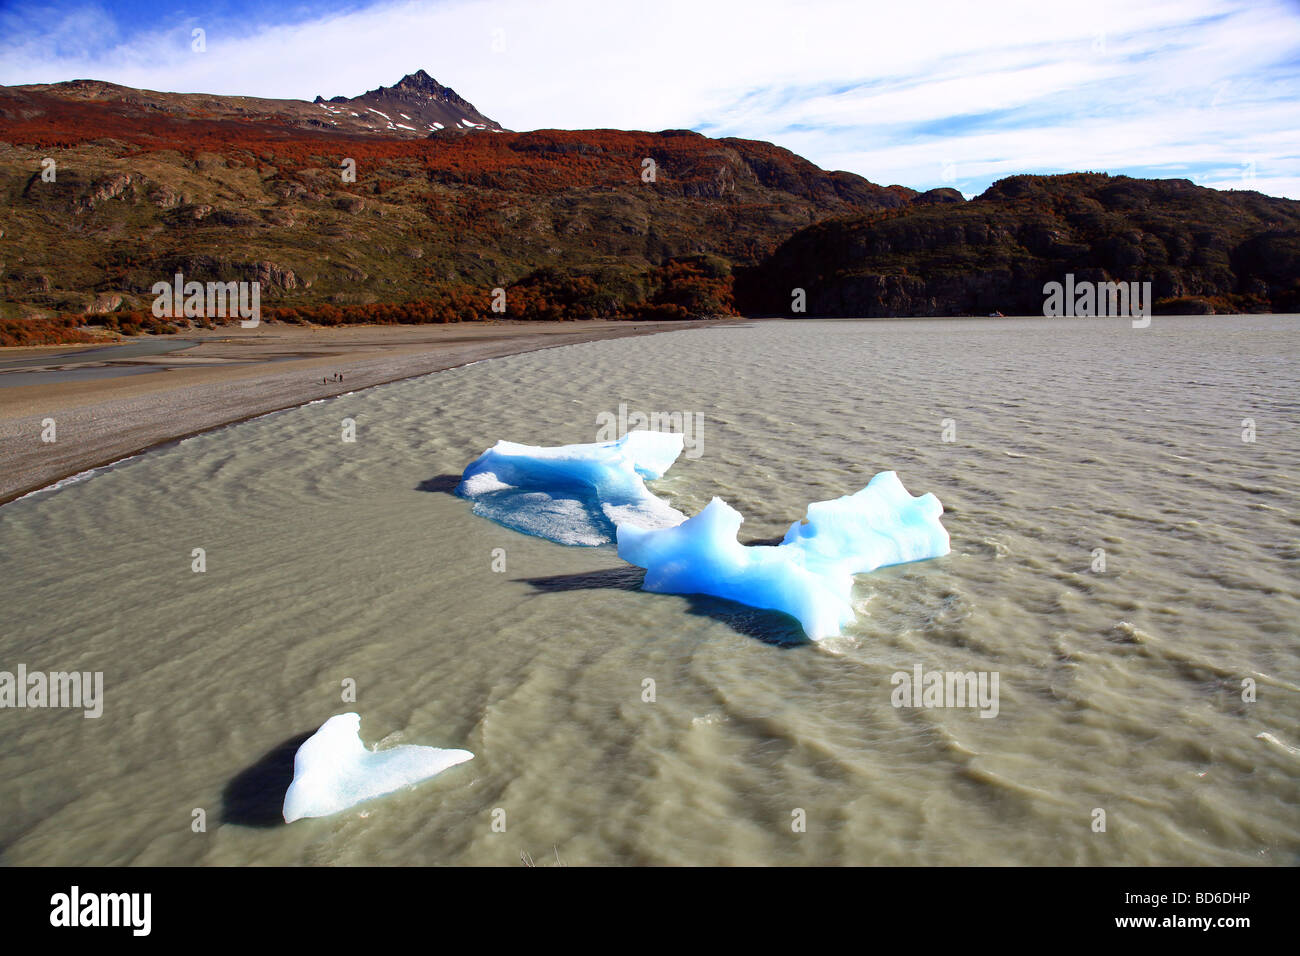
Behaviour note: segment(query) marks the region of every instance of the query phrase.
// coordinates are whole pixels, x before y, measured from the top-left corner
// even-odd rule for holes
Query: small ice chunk
[[[855,619],[851,598],[853,575],[891,564],[942,556],[950,551],[949,535],[939,520],[944,510],[935,495],[910,496],[894,472],[881,472],[856,494],[810,505],[803,522],[795,522],[779,546],[743,546],[736,540],[743,516],[716,497],[704,510],[677,527],[658,529],[619,526],[616,533],[620,558],[647,570],[643,588],[659,593],[706,594],[733,600],[755,607],[783,611],[799,620],[807,636],[814,640],[840,635],[841,628]]]
[[[499,441],[466,468],[455,493],[474,502],[474,513],[518,531],[567,545],[596,546],[612,542],[618,525],[658,528],[680,524],[686,517],[646,489],[645,480],[661,478],[685,448],[683,434],[635,430],[612,442],[542,447]]]
[[[354,712],[330,717],[297,751],[294,762],[294,778],[285,795],[282,813],[287,824],[304,817],[320,817],[337,813],[361,802],[430,778],[455,765],[472,759],[474,754],[463,750],[404,745],[381,751],[371,751],[364,746],[359,736],[360,716]]]

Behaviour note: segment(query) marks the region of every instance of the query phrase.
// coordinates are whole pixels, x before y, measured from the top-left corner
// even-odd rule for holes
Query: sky
[[[1005,175],[1089,170],[1146,177],[1178,177],[1216,188],[1245,189],[1300,199],[1300,0],[1032,0],[786,0],[316,0],[279,6],[262,0],[67,2],[0,0],[0,85],[94,78],[147,89],[308,99],[359,94],[422,68],[507,128],[693,129],[710,136],[734,136],[775,142],[825,167],[920,189],[950,186],[971,198]],[[195,50],[194,30],[203,30],[203,50]]]

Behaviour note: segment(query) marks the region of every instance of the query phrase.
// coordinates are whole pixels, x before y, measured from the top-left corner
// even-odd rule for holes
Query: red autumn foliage
[[[81,318],[60,316],[51,318],[0,320],[0,347],[29,346],[102,341],[102,338],[81,328]]]

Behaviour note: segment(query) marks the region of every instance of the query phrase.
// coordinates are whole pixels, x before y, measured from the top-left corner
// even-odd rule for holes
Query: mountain
[[[27,121],[45,115],[48,127],[83,119],[124,129],[133,123],[146,127],[155,120],[165,118],[207,122],[256,123],[265,127],[380,135],[399,138],[423,138],[441,129],[502,129],[454,91],[439,84],[422,69],[401,79],[393,88],[380,87],[353,98],[338,96],[326,100],[318,95],[314,102],[205,94],[171,93],[136,89],[96,80],[75,80],[61,83],[0,87],[0,122],[12,120]]]
[[[718,313],[789,314],[793,288],[805,289],[808,315],[852,316],[1040,313],[1044,282],[1076,279],[1151,281],[1160,311],[1300,310],[1300,203],[1247,192],[1219,192],[1179,180],[1141,180],[1090,173],[1010,177],[968,203],[953,189],[917,190],[876,184],[849,172],[827,171],[771,143],[671,130],[506,131],[422,70],[392,87],[314,102],[141,91],[91,80],[0,89],[0,344],[73,336],[88,322],[113,330],[175,330],[149,314],[154,284],[180,273],[199,282],[257,280],[268,317],[325,323],[456,321],[492,317],[493,289],[507,289],[507,316],[516,318],[673,317]]]
[[[310,318],[374,318],[378,305],[423,302],[400,316],[462,318],[486,315],[493,287],[519,288],[509,298],[511,315],[683,315],[698,311],[729,311],[732,267],[756,264],[796,230],[826,218],[900,207],[917,195],[910,188],[880,186],[847,172],[828,172],[771,143],[705,137],[692,131],[504,131],[423,72],[340,104],[137,91],[92,81],[0,89],[0,319],[89,313],[113,328],[116,313],[148,311],[152,285],[181,271],[198,281],[260,280],[263,304]],[[371,109],[427,127],[447,108],[477,127],[413,132],[380,122]],[[45,157],[57,163],[54,182],[41,176]],[[347,159],[355,163],[355,182],[345,178]]]
[[[790,314],[793,287],[806,291],[806,315],[843,316],[1042,314],[1045,284],[1073,273],[1077,281],[1150,281],[1157,312],[1300,311],[1300,202],[1264,196],[1254,191],[1217,191],[1182,180],[1144,180],[1093,172],[1050,176],[1015,176],[999,181],[972,202],[927,201],[928,193],[897,210],[831,218],[803,229],[784,242],[772,256],[737,279],[736,298],[741,310],[761,314]]]
[[[327,101],[318,95],[314,103],[330,114],[329,123],[335,124],[345,112],[350,118],[368,119],[376,124],[368,129],[383,129],[388,132],[433,133],[446,129],[487,129],[500,131],[502,126],[482,114],[453,90],[439,84],[422,69],[405,77],[395,86],[390,88],[380,87],[354,98],[336,96]]]

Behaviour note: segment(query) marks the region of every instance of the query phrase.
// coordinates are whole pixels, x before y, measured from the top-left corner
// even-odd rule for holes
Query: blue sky
[[[1300,199],[1300,0],[1099,0],[1082,3],[1047,0],[806,0],[797,4],[772,0],[324,0],[283,5],[242,0],[17,3],[0,0],[0,84],[18,84],[90,77],[153,89],[301,98],[360,93],[422,67],[508,128],[691,128],[712,135],[773,140],[827,168],[852,170],[882,184],[955,187],[970,196],[1010,173],[1085,169],[1144,176],[1177,176],[1219,188],[1250,188]],[[205,51],[192,50],[192,30],[205,30]]]

